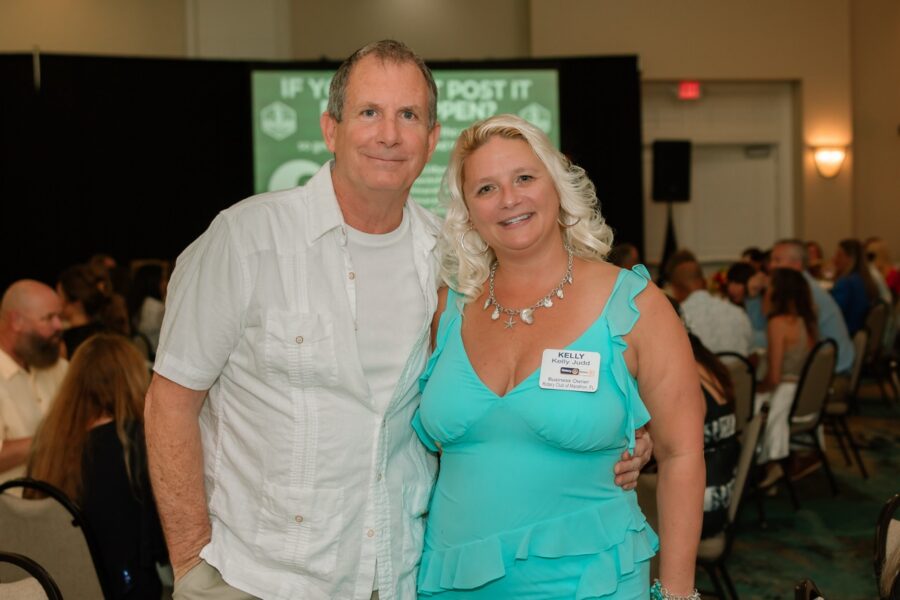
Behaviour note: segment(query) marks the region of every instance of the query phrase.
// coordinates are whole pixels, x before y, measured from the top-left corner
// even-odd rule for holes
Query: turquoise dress
[[[436,347],[420,381],[424,394],[412,424],[421,440],[433,451],[442,448],[440,472],[430,505],[418,580],[419,598],[436,596],[442,599],[529,599],[648,598],[649,560],[658,548],[658,540],[637,504],[636,493],[615,486],[613,468],[623,450],[634,448],[634,431],[650,419],[623,358],[624,337],[640,317],[633,299],[644,289],[650,276],[642,265],[620,273],[602,315],[567,348],[600,352],[601,360],[598,390],[592,393],[550,390],[539,388],[539,369],[502,397],[489,390],[476,375],[465,352],[460,333],[461,317],[457,304],[459,296],[451,291],[439,324]]]

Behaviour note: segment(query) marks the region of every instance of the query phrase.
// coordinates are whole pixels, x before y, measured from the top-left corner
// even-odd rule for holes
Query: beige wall
[[[31,52],[36,45],[42,52],[134,56],[180,57],[185,55],[185,9],[183,0],[1,0],[0,5],[0,52]]]
[[[387,38],[402,39],[426,59],[453,59],[520,58],[529,56],[529,6],[526,0],[325,0],[319,1],[293,0],[294,57],[300,59],[317,59],[323,57],[342,59],[367,42]]]
[[[900,3],[896,0],[867,0],[853,2],[852,23],[852,55],[854,115],[853,122],[854,194],[855,222],[858,235],[863,236],[877,235],[887,240],[893,251],[893,260],[900,260]]]
[[[639,53],[645,80],[696,78],[703,80],[786,80],[797,82],[800,145],[833,143],[851,144],[851,152],[839,178],[825,181],[816,174],[809,150],[798,157],[797,234],[819,239],[828,248],[844,236],[877,234],[889,240],[896,257],[900,255],[900,77],[900,3],[895,0],[630,0],[266,0],[275,7],[286,3],[289,22],[287,46],[272,42],[278,53],[268,58],[342,58],[364,42],[389,36],[403,39],[428,59],[463,59]],[[219,4],[211,0],[0,0],[0,52],[30,52],[35,45],[45,52],[174,57],[205,56],[258,57],[268,21],[259,17],[244,43],[232,33],[235,10],[245,10],[237,0]],[[232,13],[204,18],[228,5]],[[272,23],[272,35],[280,35],[281,23]]]
[[[689,78],[704,80],[789,80],[800,82],[801,145],[850,144],[852,136],[850,21],[849,0],[729,0],[680,0],[676,3],[657,0],[559,0],[555,2],[531,0],[532,53],[536,56],[639,53],[644,80],[666,80]],[[798,234],[820,240],[827,248],[849,234],[852,226],[852,161],[848,160],[842,173],[835,180],[824,180],[816,174],[811,153],[805,151],[801,164]]]

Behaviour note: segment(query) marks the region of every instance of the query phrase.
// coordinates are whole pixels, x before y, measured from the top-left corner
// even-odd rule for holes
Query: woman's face
[[[469,156],[463,165],[463,192],[472,224],[484,240],[499,254],[545,247],[544,244],[561,244],[561,234],[557,220],[559,213],[559,198],[548,170],[524,140],[493,137]]]

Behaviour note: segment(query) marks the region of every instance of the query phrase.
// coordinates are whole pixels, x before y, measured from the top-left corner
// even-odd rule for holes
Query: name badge
[[[599,378],[600,354],[596,352],[569,350],[547,349],[543,351],[539,384],[541,388],[570,391],[593,392],[597,390]]]

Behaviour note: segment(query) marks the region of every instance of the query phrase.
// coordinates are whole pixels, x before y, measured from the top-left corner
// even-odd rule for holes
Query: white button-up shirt
[[[263,598],[368,599],[375,583],[382,599],[414,599],[425,512],[435,474],[435,461],[417,441],[410,424],[418,399],[418,378],[427,360],[430,318],[436,307],[436,239],[440,221],[410,200],[409,204],[415,265],[426,302],[426,318],[386,410],[379,410],[372,400],[357,352],[355,275],[347,247],[346,231],[327,164],[304,187],[252,197],[222,212],[206,232],[180,255],[170,285],[155,371],[190,389],[210,389],[200,417],[204,454],[205,483],[212,529],[212,539],[200,556],[218,569],[229,584]],[[397,319],[403,318],[403,306],[397,306]]]
[[[33,368],[27,371],[5,352],[0,349],[0,449],[4,440],[32,437],[49,409],[66,372],[68,364],[65,359],[59,359],[53,366],[43,369]],[[25,465],[21,465],[0,474],[0,482],[23,476],[25,472]]]
[[[713,296],[707,290],[696,290],[680,305],[685,324],[711,352],[734,352],[744,356],[748,355],[753,345],[753,332],[749,317],[743,309],[723,299]]]

